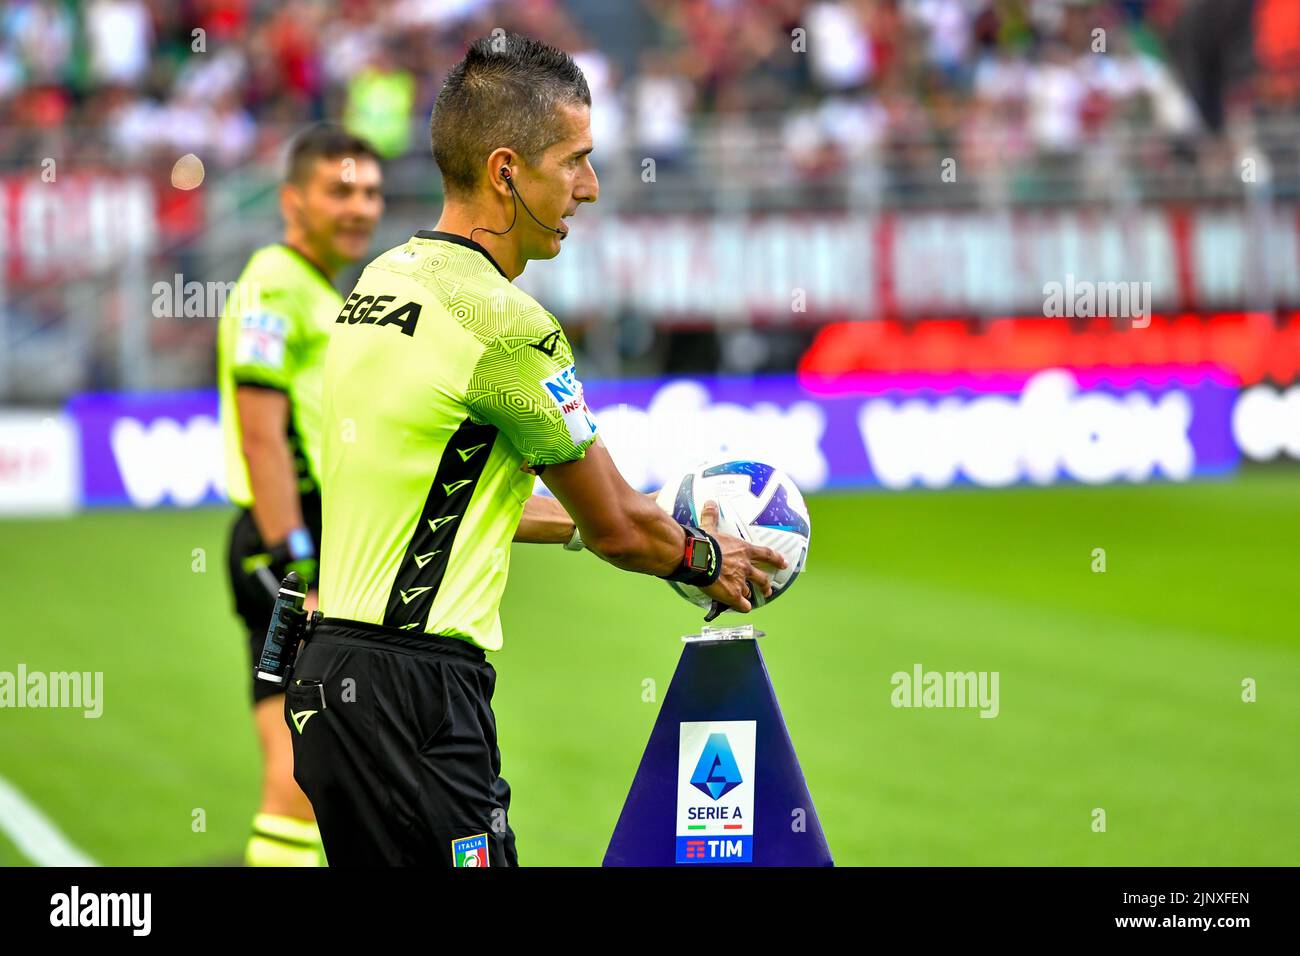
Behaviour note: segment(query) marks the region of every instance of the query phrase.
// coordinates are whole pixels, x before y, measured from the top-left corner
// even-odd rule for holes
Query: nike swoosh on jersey
[[[399,593],[404,604],[409,604],[411,600],[423,593],[432,589],[430,585],[406,590],[401,590]]]
[[[447,484],[443,484],[444,490],[446,495],[449,496],[464,486],[472,483],[474,479],[463,479],[458,481]]]
[[[462,460],[462,461],[466,461],[476,452],[486,446],[486,443],[481,443],[468,449],[463,450],[459,449],[456,449]]]
[[[432,558],[441,552],[441,548],[421,555],[422,554],[413,555],[413,559],[419,568],[423,568]]]

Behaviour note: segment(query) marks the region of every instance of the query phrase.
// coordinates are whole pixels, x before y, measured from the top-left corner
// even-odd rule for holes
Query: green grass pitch
[[[769,633],[760,644],[837,864],[1295,865],[1300,836],[1294,796],[1300,791],[1300,644],[1296,631],[1300,472],[1275,468],[1215,483],[813,496],[809,569],[785,598],[750,618]],[[96,861],[121,865],[187,865],[238,861],[258,795],[257,751],[247,698],[246,651],[227,598],[224,559],[227,512],[94,513],[67,520],[19,520],[0,524],[4,609],[0,669],[104,671],[104,715],[95,721],[61,710],[0,710],[0,771]],[[662,584],[556,548],[516,545],[503,614],[507,648],[491,658],[499,673],[495,706],[522,864],[598,865],[680,652],[679,635],[698,629],[699,615]],[[924,669],[999,672],[1000,715],[982,720],[974,710],[896,709],[890,703],[892,673]],[[0,836],[0,865],[26,863]],[[1092,571],[1094,548],[1106,549],[1106,573]],[[1092,830],[1094,807],[1106,811],[1106,832]],[[1241,700],[1245,678],[1256,681],[1258,700]],[[642,700],[645,679],[657,682],[656,703]],[[201,808],[207,826],[197,833],[192,821]]]

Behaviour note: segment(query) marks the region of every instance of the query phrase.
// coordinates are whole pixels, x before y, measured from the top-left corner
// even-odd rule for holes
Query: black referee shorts
[[[325,618],[298,657],[286,695],[285,714],[293,738],[295,778],[312,803],[330,865],[517,866],[515,838],[506,818],[511,790],[500,774],[500,757],[491,703],[496,674],[482,650],[463,640],[432,635],[414,635],[369,624]]]

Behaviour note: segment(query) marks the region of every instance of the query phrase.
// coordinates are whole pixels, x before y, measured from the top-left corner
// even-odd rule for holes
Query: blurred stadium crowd
[[[940,437],[883,412],[865,438],[856,412],[828,412],[827,462],[813,452],[821,431],[792,413],[773,426],[769,390],[785,386],[789,410],[822,406],[806,384],[816,378],[965,374],[999,367],[1023,370],[1026,414],[1048,393],[1109,415],[1122,439],[1104,455],[1105,474],[1149,474],[1150,461],[1124,455],[1174,449],[1164,474],[1223,473],[1240,458],[1300,457],[1300,269],[1300,0],[206,0],[13,0],[0,6],[0,409],[26,408],[8,459],[34,463],[21,494],[44,489],[61,453],[38,424],[65,404],[105,485],[89,472],[80,494],[94,502],[153,501],[173,461],[194,462],[193,474],[173,473],[179,501],[213,500],[221,456],[202,453],[212,433],[215,318],[251,251],[281,236],[280,166],[288,139],[317,118],[341,119],[384,154],[385,215],[370,247],[376,254],[435,222],[442,197],[428,147],[427,117],[444,77],[471,39],[505,30],[533,35],[574,53],[591,84],[600,204],[581,215],[561,257],[529,269],[518,282],[562,321],[600,408],[634,408],[626,426],[749,414],[799,480],[858,483],[871,474],[954,481],[958,451],[1006,451],[1006,428],[982,432],[962,416],[1008,406],[967,394],[955,405],[903,389],[895,397]],[[1061,366],[1139,368],[1153,364],[1185,372],[1187,396],[1168,399],[1169,378],[1121,407],[1082,378],[1036,377]],[[1191,433],[1152,443],[1145,410],[1187,399],[1197,421]],[[207,167],[200,186],[171,175],[186,152]],[[973,481],[1012,473],[981,459],[964,472]],[[720,393],[662,376],[723,376]],[[6,437],[0,428],[0,505],[4,497]],[[129,393],[126,412],[97,393]],[[1213,365],[1229,370],[1222,380],[1195,370]],[[151,457],[175,438],[186,450]],[[336,281],[350,289],[361,262]]]
[[[150,310],[155,282],[230,282],[251,250],[280,232],[276,189],[285,143],[308,121],[339,117],[384,153],[387,212],[373,248],[382,249],[432,221],[441,195],[428,152],[427,116],[445,75],[471,39],[501,30],[527,33],[572,51],[589,79],[602,197],[564,258],[527,276],[607,373],[622,374],[629,355],[653,371],[793,366],[812,332],[745,331],[758,308],[789,318],[790,288],[812,284],[807,326],[843,318],[1032,314],[1041,282],[1074,271],[1102,276],[1124,237],[1142,237],[1147,259],[1127,247],[1113,260],[1155,280],[1159,308],[1264,306],[1292,298],[1290,253],[1258,209],[1300,197],[1300,0],[278,0],[8,0],[0,17],[0,398],[51,399],[81,388],[179,388],[211,381],[212,323]],[[173,189],[172,166],[185,152],[199,155],[207,171],[202,190]],[[1029,207],[1064,212],[1041,228],[1005,212]],[[1222,200],[1240,207],[1225,233],[1208,202]],[[1238,258],[1227,278],[1189,259],[1196,249],[1206,262]],[[1204,216],[1200,234],[1178,212],[1189,200]],[[1158,209],[1159,222],[1136,229],[1138,211]],[[732,362],[721,339],[745,346]],[[849,276],[862,287],[838,288],[835,276]],[[1250,250],[1276,250],[1275,264]]]
[[[703,117],[733,124],[773,124],[792,170],[813,180],[886,146],[901,164],[935,152],[981,168],[1041,156],[1064,160],[1118,128],[1159,133],[1155,163],[1184,154],[1202,130],[1219,131],[1242,95],[1252,108],[1293,108],[1300,88],[1300,4],[1287,0],[813,0],[648,0],[608,3],[601,0],[287,0],[10,0],[0,18],[0,154],[10,166],[76,146],[80,155],[127,164],[194,151],[212,168],[233,168],[251,160],[272,160],[292,126],[326,116],[343,116],[391,157],[426,154],[422,128],[443,76],[470,38],[501,28],[533,34],[576,53],[594,90],[596,139],[603,149],[679,163],[702,141],[692,133]],[[1266,67],[1262,80],[1248,68],[1252,61]]]

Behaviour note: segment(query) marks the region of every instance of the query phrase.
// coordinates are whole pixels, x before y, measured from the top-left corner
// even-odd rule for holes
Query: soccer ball
[[[804,569],[810,540],[809,513],[800,491],[786,474],[770,465],[754,461],[729,461],[724,463],[700,466],[677,481],[667,483],[657,496],[657,504],[681,524],[699,525],[699,512],[709,500],[717,501],[719,509],[718,532],[774,549],[786,558],[788,566],[772,574],[773,594],[768,598],[756,590],[750,602],[755,609],[774,600],[785,592]],[[685,599],[702,608],[710,608],[712,599],[696,587],[669,581],[670,586]]]

